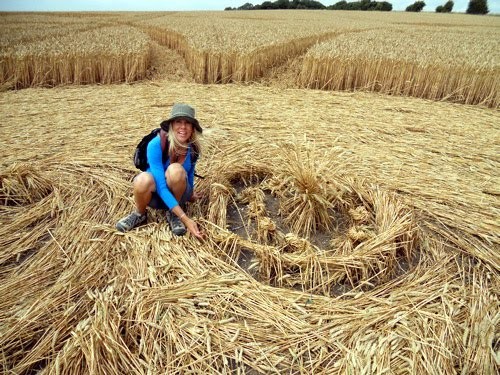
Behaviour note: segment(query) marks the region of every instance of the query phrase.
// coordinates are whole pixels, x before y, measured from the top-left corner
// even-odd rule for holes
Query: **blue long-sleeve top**
[[[147,170],[149,172],[153,175],[156,186],[156,192],[161,198],[170,210],[180,204],[169,189],[166,182],[165,173],[166,170],[170,164],[170,158],[169,156],[164,164],[162,158],[161,137],[159,135],[150,141],[147,147],[147,158],[149,166]],[[190,185],[192,192],[194,189],[194,183],[195,163],[192,163],[191,158],[191,145],[187,151],[187,155],[182,165],[186,171],[189,185]]]

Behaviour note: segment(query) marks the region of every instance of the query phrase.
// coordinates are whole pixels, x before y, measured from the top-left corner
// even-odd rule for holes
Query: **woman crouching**
[[[174,104],[170,118],[161,123],[161,129],[157,136],[147,144],[147,154],[148,168],[133,179],[133,191],[136,210],[116,223],[116,228],[123,233],[147,222],[147,207],[158,209],[168,209],[167,218],[172,231],[176,235],[180,236],[186,234],[186,229],[197,238],[202,239],[203,235],[195,221],[188,217],[185,211],[186,203],[196,201],[200,196],[194,190],[194,179],[196,162],[201,152],[199,139],[202,129],[198,121],[195,117],[195,109],[185,104]]]

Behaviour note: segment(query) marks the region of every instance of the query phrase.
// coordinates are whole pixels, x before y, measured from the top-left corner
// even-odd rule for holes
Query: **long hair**
[[[167,134],[169,145],[168,155],[172,156],[174,152],[174,149],[187,149],[190,145],[192,148],[192,152],[196,153],[199,156],[201,153],[201,147],[199,137],[200,139],[200,134],[193,125],[193,131],[187,145],[181,144],[175,137],[171,126],[170,125]]]

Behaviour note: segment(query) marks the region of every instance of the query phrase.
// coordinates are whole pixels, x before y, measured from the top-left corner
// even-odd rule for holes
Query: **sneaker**
[[[185,226],[178,216],[173,213],[174,212],[168,211],[167,214],[167,219],[169,223],[170,227],[172,231],[175,235],[180,236],[184,235],[187,231]]]
[[[121,219],[116,225],[116,229],[121,232],[125,232],[130,230],[146,222],[147,220],[147,214],[142,214],[142,215],[136,212],[134,212]]]

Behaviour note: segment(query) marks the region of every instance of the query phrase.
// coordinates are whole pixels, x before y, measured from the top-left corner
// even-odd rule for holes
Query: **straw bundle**
[[[0,174],[0,200],[4,206],[13,205],[27,205],[39,202],[53,191],[53,185],[51,181],[44,177],[40,170],[28,164],[20,163],[16,163],[11,166],[4,172]]]
[[[333,200],[340,199],[339,192],[327,188],[325,175],[329,173],[336,173],[330,169],[330,161],[320,155],[313,155],[308,148],[303,152],[292,144],[291,148],[285,147],[281,155],[282,172],[269,182],[269,186],[273,193],[278,195],[282,201],[280,209],[285,218],[285,223],[290,226],[293,231],[307,238],[318,229],[331,230],[331,220],[329,216],[329,211],[333,206]],[[317,166],[316,164],[318,160],[322,161]]]
[[[247,187],[238,195],[236,199],[240,204],[247,205],[248,209],[246,213],[248,220],[247,226],[250,227],[255,221],[255,235],[258,242],[265,244],[272,243],[277,229],[276,223],[269,217],[267,215],[265,199],[266,199],[264,191],[257,187]],[[250,236],[253,237],[251,232]]]
[[[211,185],[212,189],[210,195],[211,193],[211,204],[209,208],[209,220],[222,227],[226,227],[226,210],[228,203],[229,199],[235,194],[233,190],[221,184],[215,183]]]

